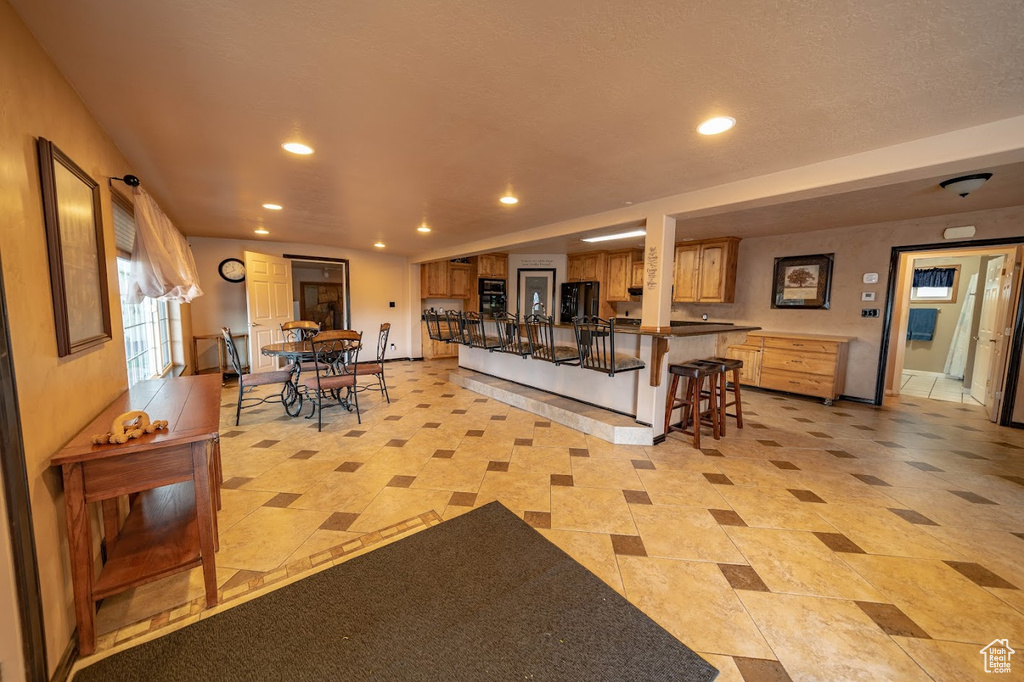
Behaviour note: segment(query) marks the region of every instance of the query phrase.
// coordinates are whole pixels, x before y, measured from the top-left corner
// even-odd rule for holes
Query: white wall
[[[517,310],[518,300],[518,269],[556,269],[553,297],[553,309],[548,313],[556,316],[559,308],[560,285],[566,281],[567,271],[567,254],[522,254],[510,253],[508,263],[508,278],[507,289],[508,295],[507,310],[513,313]]]
[[[351,310],[352,327],[363,332],[366,338],[375,338],[382,322],[390,322],[392,326],[388,342],[395,344],[396,350],[388,352],[387,358],[419,357],[419,300],[413,307],[410,297],[409,266],[405,257],[305,244],[192,237],[189,241],[194,255],[204,295],[194,300],[191,306],[193,333],[197,335],[218,333],[222,325],[240,333],[248,327],[244,283],[230,283],[221,278],[217,270],[219,263],[226,258],[242,258],[245,250],[281,257],[285,253],[307,256],[348,259],[350,268]],[[208,357],[201,357],[200,366],[211,366],[215,364],[211,349]],[[411,319],[415,319],[416,344],[412,339],[413,331]],[[391,301],[395,302],[396,308],[388,307]]]

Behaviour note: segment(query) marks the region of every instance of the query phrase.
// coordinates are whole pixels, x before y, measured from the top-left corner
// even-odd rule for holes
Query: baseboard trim
[[[73,666],[79,657],[77,628],[72,634],[71,639],[66,647],[58,664],[53,674],[50,679],[50,682],[67,682]]]
[[[876,406],[873,398],[872,399],[857,397],[845,395],[841,395],[837,400],[843,400],[867,405],[872,406]]]
[[[657,445],[666,441],[668,435],[664,434],[660,434],[653,438],[653,445]]]

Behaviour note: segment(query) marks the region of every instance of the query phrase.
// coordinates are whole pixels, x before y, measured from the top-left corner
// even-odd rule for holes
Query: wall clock
[[[228,258],[219,263],[218,270],[221,277],[230,282],[236,283],[244,281],[245,277],[245,267],[244,262],[236,258]]]

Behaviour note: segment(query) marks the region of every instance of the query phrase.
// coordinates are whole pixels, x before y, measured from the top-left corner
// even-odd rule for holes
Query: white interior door
[[[290,260],[269,255],[246,251],[244,257],[246,272],[246,292],[249,333],[250,372],[275,371],[279,366],[278,358],[265,356],[261,352],[264,345],[282,341],[281,324],[292,320],[292,277]]]
[[[980,318],[970,392],[974,399],[984,404],[989,404],[990,396],[989,385],[995,344],[999,342],[996,327],[1001,289],[1001,277],[1005,256],[1000,256],[987,262],[980,307]]]

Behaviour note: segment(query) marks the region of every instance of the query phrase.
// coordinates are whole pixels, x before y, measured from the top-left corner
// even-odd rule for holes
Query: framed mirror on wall
[[[548,316],[553,315],[554,305],[555,269],[537,269],[519,268],[517,272],[518,285],[517,290],[517,315],[524,318],[527,316],[536,314]]]
[[[42,194],[58,355],[64,357],[107,342],[112,339],[99,186],[89,175],[48,140],[39,137],[38,146]]]

